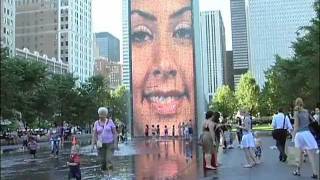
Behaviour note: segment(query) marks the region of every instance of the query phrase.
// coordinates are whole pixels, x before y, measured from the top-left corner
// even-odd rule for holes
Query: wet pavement
[[[204,179],[243,180],[249,180],[253,179],[266,180],[275,177],[282,180],[310,179],[311,173],[309,162],[303,165],[301,177],[295,177],[291,175],[292,168],[286,164],[278,162],[278,152],[270,147],[275,143],[271,137],[263,137],[263,163],[251,169],[246,169],[242,167],[244,160],[244,154],[240,148],[231,149],[226,152],[219,151],[219,160],[222,164],[218,171],[204,171],[202,167],[202,149],[194,143],[189,143],[185,141],[177,139],[166,139],[154,140],[136,139],[125,144],[119,144],[120,150],[115,152],[115,156],[113,162],[114,166],[113,170],[109,172],[109,176],[105,176],[101,173],[96,151],[91,152],[91,145],[81,147],[81,171],[83,179],[103,179],[124,180],[128,179],[147,180],[173,180],[177,179],[188,180]],[[32,160],[31,156],[27,153],[6,154],[1,156],[1,179],[10,180],[59,180],[67,179],[67,175],[69,170],[66,164],[69,158],[70,148],[66,146],[61,151],[58,159],[51,158],[48,150],[44,148],[40,150],[35,160]]]

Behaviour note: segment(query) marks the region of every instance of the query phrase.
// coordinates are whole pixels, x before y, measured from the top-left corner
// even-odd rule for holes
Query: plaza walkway
[[[198,179],[209,180],[213,179],[234,180],[268,180],[272,179],[291,180],[298,180],[310,179],[311,172],[309,163],[303,165],[301,177],[294,177],[291,174],[293,168],[284,163],[278,161],[278,154],[277,150],[269,148],[276,143],[271,137],[263,137],[263,163],[251,169],[246,169],[241,166],[244,161],[244,156],[242,150],[238,148],[232,149],[224,153],[220,151],[219,156],[219,160],[223,165],[216,171],[204,171],[202,167],[202,153],[201,148],[194,143],[187,143],[181,140],[176,139],[163,140],[154,140],[136,139],[125,144],[120,144],[120,150],[115,152],[114,164],[114,168],[110,173],[109,177],[104,176],[100,173],[98,160],[95,152],[91,152],[90,145],[81,147],[82,160],[81,165],[83,179],[105,179],[124,180],[128,179],[147,180],[162,180],[171,179],[194,180]],[[30,156],[26,153],[18,153],[1,155],[1,179],[28,180],[48,180],[67,179],[68,169],[66,166],[70,150],[66,147],[62,150],[59,159],[53,159],[49,157],[49,152],[45,150],[41,151],[35,161],[30,161]]]

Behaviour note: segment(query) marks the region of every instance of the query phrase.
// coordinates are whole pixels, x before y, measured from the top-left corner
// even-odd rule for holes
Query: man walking
[[[293,130],[289,117],[285,115],[282,108],[279,108],[278,113],[273,116],[272,125],[273,129],[274,129],[272,133],[273,137],[276,141],[276,145],[279,151],[279,160],[283,162],[285,162],[287,158],[287,156],[285,152],[285,147],[288,131],[292,132],[291,131]]]

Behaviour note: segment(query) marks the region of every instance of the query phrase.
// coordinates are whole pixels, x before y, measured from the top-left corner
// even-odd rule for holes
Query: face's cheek
[[[137,133],[143,132],[143,125],[148,124],[147,119],[148,115],[150,114],[149,109],[144,107],[145,101],[143,101],[143,99],[142,95],[144,90],[146,86],[146,80],[150,74],[148,72],[152,65],[152,49],[151,45],[146,45],[142,47],[136,47],[136,45],[133,45],[132,52],[132,68],[133,76],[132,74],[133,92],[133,109],[134,119],[135,132],[139,132]]]
[[[190,119],[194,120],[195,118],[195,98],[194,79],[195,75],[194,74],[194,65],[193,52],[193,48],[191,44],[187,46],[179,46],[179,50],[175,52],[176,56],[175,58],[179,68],[178,70],[181,75],[183,82],[189,93],[189,101],[185,101],[183,105],[182,112],[179,117],[179,122],[186,122],[186,120]]]

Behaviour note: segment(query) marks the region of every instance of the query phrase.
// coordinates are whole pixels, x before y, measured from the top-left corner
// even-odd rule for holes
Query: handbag
[[[299,149],[292,146],[289,146],[287,152],[287,161],[288,165],[293,166],[297,166],[299,159],[300,154],[300,150]]]
[[[97,140],[97,144],[96,142],[97,148],[101,148],[102,146],[102,141],[101,140]]]
[[[278,140],[286,138],[287,134],[287,129],[285,129],[285,117],[286,117],[284,114],[283,128],[281,129],[274,129],[272,132],[273,139]]]
[[[308,127],[310,131],[314,136],[319,138],[320,136],[320,126],[316,120],[314,120],[314,119],[310,114],[309,116],[309,123]]]
[[[96,143],[97,148],[101,148],[102,146],[102,140],[98,139]],[[106,124],[108,124],[109,120],[104,124],[103,129],[104,130]],[[98,121],[98,125],[101,126],[99,123]]]
[[[203,144],[203,135],[202,133],[199,137],[198,141],[198,145],[202,146]]]

